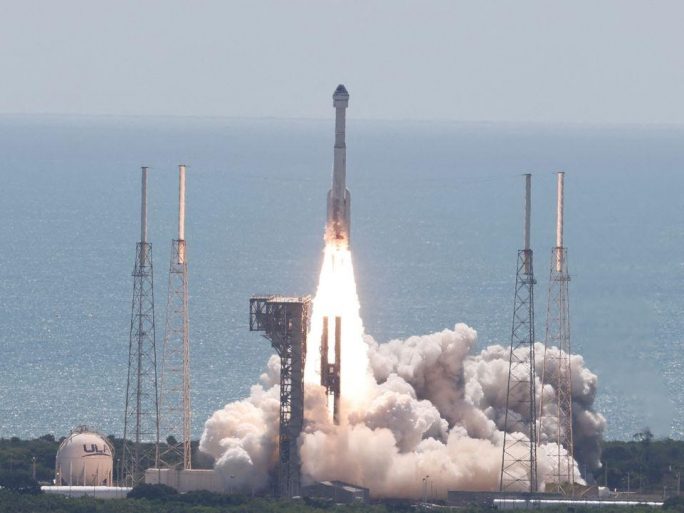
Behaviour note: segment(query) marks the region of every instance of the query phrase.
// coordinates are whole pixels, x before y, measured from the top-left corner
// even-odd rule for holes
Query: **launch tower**
[[[300,479],[300,469],[301,465],[298,444],[298,438],[303,428],[304,410],[304,366],[306,355],[306,339],[308,328],[311,303],[311,297],[256,296],[250,299],[250,331],[263,331],[265,338],[269,339],[281,360],[280,381],[280,404],[279,455],[277,492],[280,497],[291,498],[300,495],[301,486]]]
[[[152,246],[147,240],[147,181],[148,167],[142,167],[141,222],[141,239],[136,246],[136,259],[133,273],[134,283],[130,331],[127,387],[124,424],[124,442],[122,459],[124,467],[124,478],[127,485],[139,484],[143,481],[145,469],[156,465],[158,460],[159,418],[155,332],[152,251]]]
[[[567,250],[564,246],[563,236],[564,208],[564,172],[557,172],[557,218],[556,245],[552,251],[549,288],[542,384],[551,384],[554,388],[557,407],[557,421],[546,414],[542,395],[540,406],[540,429],[544,432],[545,425],[554,432],[549,442],[554,442],[567,451],[567,456],[562,455],[559,449],[553,471],[553,480],[563,494],[572,494],[574,486],[574,465],[572,401],[571,358],[568,284],[570,280],[567,267]]]
[[[534,298],[533,291],[535,282],[533,270],[533,254],[530,245],[531,189],[531,174],[525,174],[524,233],[524,249],[518,251],[517,267],[507,391],[503,451],[500,484],[500,492],[525,490],[533,493],[538,491],[536,450],[537,446],[535,363],[534,344]],[[521,438],[520,433],[526,435]]]
[[[178,238],[172,241],[171,258],[169,272],[168,293],[160,384],[160,432],[162,438],[166,437],[167,444],[160,454],[160,463],[162,467],[187,470],[191,468],[191,447],[190,443],[191,429],[189,355],[188,275],[188,265],[186,255],[185,226],[185,179],[186,165],[179,165],[179,195]]]

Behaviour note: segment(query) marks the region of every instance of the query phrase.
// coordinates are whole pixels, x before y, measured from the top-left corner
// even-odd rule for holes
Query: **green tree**
[[[127,497],[133,499],[168,499],[169,497],[178,495],[178,492],[173,488],[163,484],[141,484],[136,486],[128,493]]]
[[[0,487],[17,493],[28,494],[33,494],[33,495],[42,493],[40,486],[37,481],[33,479],[31,475],[22,472],[4,471],[0,471]]]

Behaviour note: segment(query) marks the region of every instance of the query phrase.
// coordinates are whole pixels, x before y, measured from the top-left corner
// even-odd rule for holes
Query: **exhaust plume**
[[[421,498],[425,477],[435,498],[445,498],[448,490],[498,491],[501,465],[509,349],[496,344],[477,351],[477,331],[463,324],[435,333],[380,344],[363,332],[349,249],[327,245],[311,321],[305,373],[305,426],[300,438],[303,484],[325,480],[340,480],[369,488],[373,497]],[[274,356],[249,398],[226,405],[206,422],[199,449],[215,457],[215,469],[231,479],[235,491],[267,490],[277,461],[279,390],[279,360]],[[597,376],[585,367],[582,356],[572,355],[572,370],[576,482],[582,482],[578,467],[599,468],[599,443],[606,423],[603,416],[593,410],[597,381]],[[333,422],[324,387],[320,386],[320,340],[323,316],[342,317],[341,417],[338,425]],[[539,435],[538,470],[540,485],[551,479],[559,448],[551,440],[551,421]],[[553,386],[537,381],[537,396],[544,394],[545,417],[557,411]],[[543,348],[538,342],[536,363],[537,375],[541,375]],[[523,426],[513,424],[511,436],[525,436]],[[522,418],[523,412],[512,411],[509,416]],[[557,372],[546,364],[547,375]]]

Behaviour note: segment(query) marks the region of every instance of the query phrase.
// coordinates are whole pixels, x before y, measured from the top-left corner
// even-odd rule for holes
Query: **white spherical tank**
[[[103,435],[90,431],[83,426],[74,430],[60,445],[56,458],[56,475],[55,484],[71,486],[113,486],[113,447]]]

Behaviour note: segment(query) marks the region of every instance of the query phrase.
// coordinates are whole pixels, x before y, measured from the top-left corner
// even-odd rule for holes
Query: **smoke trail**
[[[421,497],[424,477],[428,476],[434,497],[445,497],[448,490],[498,490],[501,464],[509,354],[509,349],[495,344],[476,352],[477,332],[463,323],[437,333],[379,344],[371,336],[364,336],[349,250],[327,246],[312,317],[305,374],[305,427],[300,439],[303,481],[341,480],[370,488],[373,497]],[[266,489],[277,458],[279,361],[273,356],[259,385],[254,386],[248,399],[228,404],[207,421],[199,448],[215,457],[217,470],[231,477],[235,490]],[[572,370],[575,452],[578,462],[593,470],[599,466],[599,444],[606,419],[593,410],[597,379],[585,366],[581,356],[572,355]],[[344,402],[339,426],[332,423],[324,390],[320,383],[320,341],[323,316],[342,316],[342,395]],[[553,427],[549,421],[540,435],[539,469],[540,484],[551,478],[559,447],[548,442]],[[553,387],[547,384],[544,388],[546,413],[552,416],[556,408]],[[512,436],[523,437],[524,425],[512,428]],[[534,361],[539,375],[542,367],[541,355]],[[521,418],[522,412],[512,411],[508,418]],[[537,356],[543,354],[542,345],[537,344]],[[558,371],[547,366],[547,376]],[[542,394],[541,384],[537,382],[537,394]],[[581,482],[576,463],[576,481]]]

